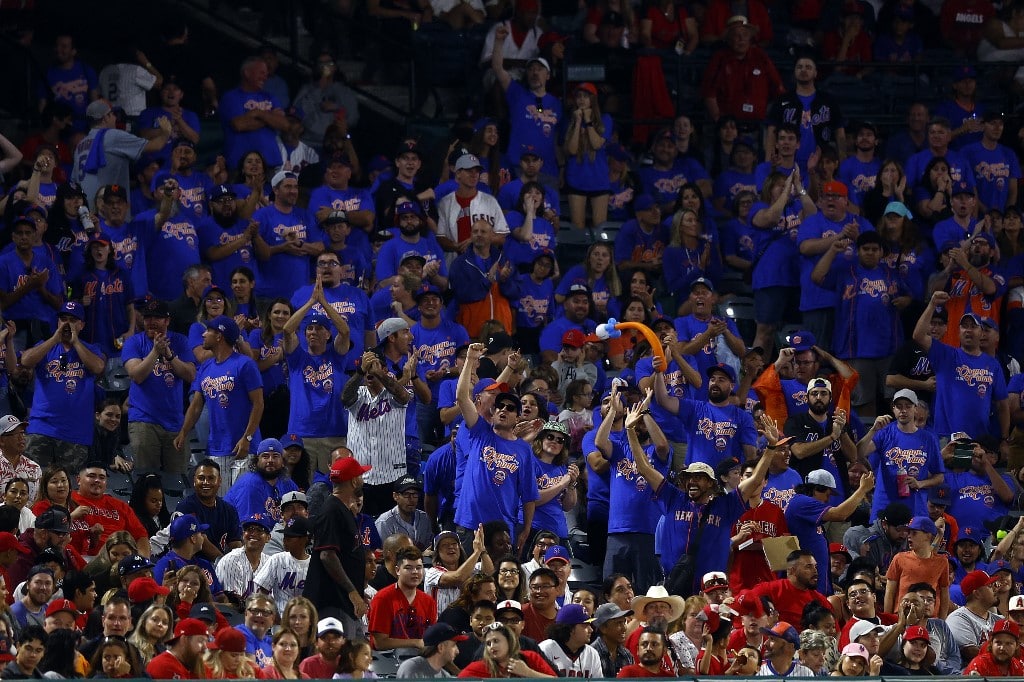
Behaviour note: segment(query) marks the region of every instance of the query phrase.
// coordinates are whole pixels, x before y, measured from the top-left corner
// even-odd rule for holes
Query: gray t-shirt
[[[397,678],[442,678],[453,677],[450,673],[443,669],[437,672],[423,656],[416,656],[401,663],[397,671]]]
[[[94,207],[96,193],[102,186],[114,184],[129,188],[131,164],[140,157],[148,141],[116,128],[107,129],[103,138],[103,148],[106,163],[95,173],[87,173],[84,168],[96,136],[102,129],[93,127],[76,147],[74,153],[74,164],[71,178],[81,186],[86,195],[89,205]]]

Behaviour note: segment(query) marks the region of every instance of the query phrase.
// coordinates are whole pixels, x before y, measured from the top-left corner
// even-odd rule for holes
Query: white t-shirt
[[[303,560],[295,559],[289,552],[281,552],[266,559],[260,566],[253,579],[253,583],[256,588],[269,592],[277,605],[278,613],[283,613],[285,605],[291,598],[302,595],[309,564],[309,555]]]

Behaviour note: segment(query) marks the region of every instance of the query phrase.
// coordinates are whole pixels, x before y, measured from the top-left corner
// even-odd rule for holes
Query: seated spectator
[[[423,637],[427,628],[437,622],[437,606],[434,599],[418,588],[423,574],[422,559],[419,551],[413,547],[398,552],[396,559],[399,581],[378,591],[371,601],[368,617],[368,628],[373,639],[374,649],[379,650],[399,648],[423,648]]]
[[[903,65],[920,61],[924,48],[921,37],[914,29],[914,14],[911,9],[899,7],[893,12],[893,19],[889,28],[880,32],[875,41],[874,50],[874,60],[877,61]],[[896,75],[907,76],[904,72],[893,70]]]
[[[822,55],[825,60],[849,63],[840,67],[838,72],[861,79],[872,71],[871,67],[862,65],[873,61],[872,39],[865,27],[864,12],[871,10],[857,0],[847,0],[842,5],[841,20],[838,28],[825,34],[822,44]]]
[[[982,652],[972,659],[962,674],[971,676],[982,675],[997,677],[1009,676],[1010,677],[1024,675],[1024,664],[1019,657],[1020,631],[1018,624],[1008,620],[1001,620],[992,627],[987,651]]]

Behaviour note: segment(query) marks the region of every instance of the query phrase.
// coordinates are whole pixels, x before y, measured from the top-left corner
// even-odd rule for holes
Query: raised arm
[[[473,371],[477,365],[484,351],[484,345],[480,343],[474,343],[469,346],[466,360],[463,365],[458,381],[456,391],[457,404],[467,427],[472,428],[480,417],[472,398],[472,381]]]

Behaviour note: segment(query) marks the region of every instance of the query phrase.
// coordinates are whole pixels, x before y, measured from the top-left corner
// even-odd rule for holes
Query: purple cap
[[[82,305],[80,303],[73,301],[67,301],[60,309],[60,315],[70,315],[81,321],[84,319],[84,313]]]
[[[547,564],[551,561],[556,559],[565,561],[567,563],[572,563],[567,549],[561,545],[553,545],[544,552],[543,563]]]

